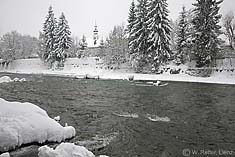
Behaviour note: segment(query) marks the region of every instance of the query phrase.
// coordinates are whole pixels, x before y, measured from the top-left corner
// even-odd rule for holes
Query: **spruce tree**
[[[88,45],[86,40],[86,36],[84,34],[79,44],[81,48],[81,50],[85,50],[86,49]]]
[[[53,11],[51,5],[49,8],[48,14],[44,23],[43,32],[45,39],[45,51],[43,55],[43,59],[47,62],[51,64],[55,61],[55,57],[54,53],[55,49],[56,30],[57,25],[56,23],[56,19],[55,19]]]
[[[145,59],[148,54],[147,55],[148,43],[148,39],[147,20],[147,15],[148,11],[147,8],[148,0],[138,0],[138,3],[136,7],[136,19],[135,19],[133,27],[131,31],[131,38],[133,38],[129,44],[130,49],[136,54],[136,58],[139,65],[137,66],[142,67],[144,63],[145,65],[146,60]]]
[[[62,13],[60,17],[58,22],[58,26],[56,30],[56,34],[55,47],[55,61],[59,62],[60,63],[59,66],[63,66],[63,64],[67,56],[67,52],[66,51],[70,48],[72,44],[72,40],[70,36],[71,34],[69,26],[67,21],[63,13]]]
[[[149,55],[148,55],[152,62],[152,66],[153,70],[158,70],[159,66],[167,61],[171,55],[170,44],[170,36],[171,30],[170,21],[168,17],[169,12],[167,8],[168,6],[167,0],[153,0],[149,2],[148,11],[148,19],[147,23],[148,31],[151,33],[148,35],[148,39],[149,47],[148,46]]]
[[[128,22],[128,32],[132,32],[131,31],[134,25],[134,21],[136,20],[135,11],[135,4],[134,0],[133,0],[130,7],[129,11]]]
[[[189,29],[189,24],[187,14],[188,14],[186,10],[185,6],[182,7],[182,12],[180,12],[179,20],[178,24],[177,33],[177,41],[176,39],[177,45],[177,49],[176,60],[178,64],[184,64],[186,60],[185,60],[187,53],[187,49],[189,45],[188,42],[190,41],[188,40],[190,36]]]
[[[219,13],[220,6],[219,8],[219,6],[222,2],[222,0],[197,0],[197,3],[193,4],[195,6],[194,13],[193,25],[194,27],[195,33],[193,36],[194,48],[194,52],[196,59],[196,66],[198,67],[211,66],[212,61],[215,59],[216,55],[219,51],[219,46],[220,42],[219,38],[218,38],[221,33],[221,27],[219,24],[221,17]]]
[[[128,41],[129,39],[128,44],[129,49],[130,47],[131,53],[133,53],[133,49],[131,48],[131,44],[130,44],[134,39],[132,36],[133,31],[132,31],[133,29],[134,23],[136,19],[135,10],[135,4],[134,0],[133,0],[130,7],[129,11],[128,22],[128,32],[129,36]]]

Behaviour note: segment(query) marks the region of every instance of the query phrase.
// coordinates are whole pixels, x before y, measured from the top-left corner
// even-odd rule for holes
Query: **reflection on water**
[[[162,156],[166,157],[171,156],[173,157],[182,156],[183,149],[208,150],[235,150],[235,96],[235,86],[227,85],[200,84],[192,83],[179,83],[169,82],[168,86],[162,87],[135,86],[133,82],[124,81],[80,80],[69,78],[64,78],[34,75],[14,75],[14,77],[25,78],[31,81],[19,83],[0,84],[0,97],[10,101],[30,102],[35,104],[46,110],[51,117],[60,116],[60,122],[63,126],[66,122],[76,128],[77,136],[70,141],[93,150],[97,154],[105,154],[113,157],[125,157],[142,156],[151,157]]]

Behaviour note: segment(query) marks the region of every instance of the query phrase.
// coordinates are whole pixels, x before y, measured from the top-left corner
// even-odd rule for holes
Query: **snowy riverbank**
[[[42,74],[49,75],[64,76],[78,78],[84,78],[86,75],[92,78],[97,78],[99,75],[99,79],[118,79],[125,80],[129,78],[130,76],[134,76],[134,80],[155,80],[170,81],[193,82],[205,83],[228,84],[235,84],[235,71],[231,71],[223,70],[222,72],[218,72],[214,71],[210,77],[195,77],[184,73],[176,74],[170,74],[169,72],[161,74],[155,75],[157,74],[138,74],[123,70],[116,71],[114,70],[108,70],[102,63],[102,61],[98,61],[94,58],[79,59],[75,58],[70,58],[65,64],[65,68],[62,70],[48,70],[42,62],[38,59],[32,59],[16,60],[10,67],[6,69],[2,69],[1,72],[19,73],[28,74]],[[184,71],[186,71],[187,67],[182,67],[177,67]],[[173,69],[178,68],[174,66],[168,66]]]
[[[221,84],[235,84],[235,73],[229,72],[215,73],[210,77],[198,77],[192,76],[185,74],[171,74],[167,73],[163,74],[138,74],[134,73],[110,71],[102,70],[104,71],[96,71],[92,69],[93,70],[91,70],[76,69],[68,71],[64,70],[51,70],[31,71],[23,71],[25,70],[19,71],[12,71],[14,70],[6,71],[3,72],[7,72],[11,73],[28,74],[41,74],[45,75],[62,76],[78,78],[84,78],[87,76],[92,77],[90,78],[95,78],[99,77],[99,79],[113,79],[128,80],[128,78],[133,76],[135,81],[136,80],[144,81],[151,80],[171,81],[188,82],[208,83]]]

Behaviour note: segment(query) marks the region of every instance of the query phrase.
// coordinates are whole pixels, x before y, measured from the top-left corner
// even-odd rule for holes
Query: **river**
[[[3,74],[3,72],[0,76],[7,75],[11,77],[24,77],[29,81],[20,83],[6,83],[0,84],[0,97],[9,101],[30,102],[37,105],[47,111],[50,117],[61,116],[61,125],[68,124],[75,127],[77,133],[76,137],[69,141],[86,147],[93,151],[96,155],[103,154],[113,157],[174,157],[181,156],[184,149],[192,151],[210,150],[215,151],[223,150],[228,151],[235,151],[235,85],[229,85],[204,84],[194,83],[169,82],[168,86],[163,87],[145,86],[146,82],[133,82],[118,80],[89,80],[60,77],[37,75]]]

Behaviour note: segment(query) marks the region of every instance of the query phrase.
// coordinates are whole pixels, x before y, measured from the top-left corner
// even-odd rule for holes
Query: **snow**
[[[162,122],[170,122],[171,121],[170,118],[166,117],[160,117],[156,115],[152,115],[148,114],[147,117],[150,121],[157,122],[161,121]]]
[[[49,70],[45,67],[40,59],[32,59],[18,60],[14,61],[10,69],[5,69],[2,71],[15,73],[38,74],[45,74],[52,75],[65,76],[77,78],[84,78],[87,74],[87,76],[96,78],[98,75],[100,79],[116,79],[127,80],[130,78],[134,78],[134,80],[151,80],[170,81],[193,82],[205,83],[228,84],[235,84],[235,72],[227,72],[223,71],[222,73],[214,71],[211,77],[203,78],[205,77],[199,77],[191,76],[187,74],[181,72],[180,74],[170,74],[169,71],[162,74],[138,74],[130,72],[124,72],[109,70],[105,69],[105,66],[99,58],[95,57],[88,58],[82,58],[84,59],[72,58],[68,59],[65,63],[65,66],[63,70]],[[177,69],[181,68],[180,69],[185,72],[189,68],[185,65],[181,66],[169,65],[165,68]],[[222,69],[226,68],[221,66]]]
[[[120,117],[131,118],[139,118],[139,115],[135,113],[125,113],[117,114],[119,113],[115,113],[113,114]]]
[[[12,82],[11,78],[7,76],[4,76],[0,78],[0,83],[5,83]]]
[[[13,81],[15,82],[19,82],[21,80],[18,78],[14,78]]]
[[[47,141],[50,142],[60,142],[66,139],[72,138],[75,134],[75,129],[71,126],[63,127],[57,122],[49,117],[46,112],[37,106],[33,104],[29,103],[9,102],[4,100],[5,99],[0,99],[0,109],[1,107],[0,114],[0,152],[7,151],[23,144],[26,144],[34,142],[43,143]]]
[[[0,83],[4,83],[15,82],[24,82],[27,80],[24,78],[20,79],[18,78],[14,78],[13,80],[8,76],[4,76],[0,78]]]
[[[4,153],[0,155],[0,157],[10,157],[10,155],[7,151],[7,153]]]
[[[73,143],[62,143],[54,149],[47,146],[43,146],[38,149],[39,153],[38,152],[38,157],[95,157],[95,155],[90,151],[85,148],[86,147],[76,145]],[[105,155],[104,155],[100,155],[97,157],[109,157]]]
[[[78,146],[72,143],[61,143],[60,145],[55,148],[57,149],[53,149],[47,146],[43,146],[38,149],[39,151],[38,157],[95,157],[95,155],[84,147],[82,146]]]
[[[59,121],[60,121],[60,116],[57,116],[53,118],[54,120]]]

